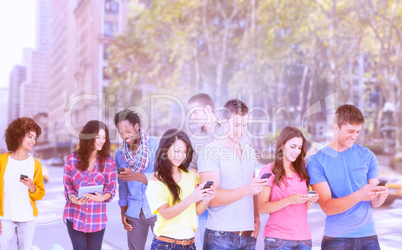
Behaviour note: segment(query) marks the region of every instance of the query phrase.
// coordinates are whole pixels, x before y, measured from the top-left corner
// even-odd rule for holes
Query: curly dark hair
[[[141,127],[141,122],[140,118],[138,114],[132,110],[128,109],[123,110],[115,114],[114,119],[114,123],[117,128],[117,126],[118,124],[123,121],[128,120],[133,127],[137,124]]]
[[[79,143],[79,148],[75,151],[78,155],[79,161],[78,159],[78,164],[77,169],[81,171],[86,171],[89,166],[89,158],[91,154],[95,148],[94,143],[99,132],[102,128],[104,130],[106,135],[106,139],[105,143],[102,148],[102,150],[98,152],[99,162],[99,168],[102,173],[104,169],[104,163],[110,155],[110,145],[111,145],[109,136],[109,132],[107,126],[103,122],[95,120],[90,120],[92,121],[87,122],[83,128],[79,135],[80,140]]]
[[[177,129],[170,129],[164,133],[160,141],[158,149],[156,154],[155,169],[155,175],[158,180],[162,182],[167,186],[173,197],[173,204],[180,202],[180,197],[181,189],[177,183],[173,180],[171,169],[172,169],[172,165],[167,155],[170,147],[173,144],[178,140],[182,140],[186,145],[187,149],[187,153],[186,158],[178,168],[184,171],[184,172],[188,172],[188,168],[192,160],[193,150],[190,140],[186,133]]]
[[[41,128],[32,118],[26,117],[22,117],[14,120],[10,123],[5,131],[4,135],[7,148],[10,152],[15,152],[21,145],[23,140],[27,133],[34,131],[36,134],[37,140],[41,134]]]
[[[283,161],[284,153],[282,148],[286,143],[288,141],[295,137],[301,138],[303,142],[301,152],[300,154],[292,165],[296,173],[300,176],[301,180],[305,180],[308,188],[310,179],[308,175],[304,158],[306,155],[307,149],[306,140],[304,136],[300,130],[294,127],[286,127],[281,131],[277,140],[275,154],[275,161],[272,168],[272,171],[275,176],[274,183],[279,187],[286,174],[285,170],[283,166]],[[287,183],[285,179],[285,184],[287,187]]]

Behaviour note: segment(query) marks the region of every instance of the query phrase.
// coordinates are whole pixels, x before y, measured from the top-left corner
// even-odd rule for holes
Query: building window
[[[105,36],[112,37],[118,34],[118,24],[117,22],[105,21]]]
[[[106,0],[105,3],[105,12],[108,14],[112,14],[117,15],[119,11],[119,5],[117,1],[113,0]]]
[[[103,49],[103,59],[106,60],[109,58],[110,54],[109,50],[108,52],[109,46],[110,45],[104,44]]]

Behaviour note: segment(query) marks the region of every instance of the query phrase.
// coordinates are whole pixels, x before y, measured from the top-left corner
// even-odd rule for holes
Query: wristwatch
[[[71,201],[72,198],[77,197],[75,194],[69,194],[68,197],[69,200]]]

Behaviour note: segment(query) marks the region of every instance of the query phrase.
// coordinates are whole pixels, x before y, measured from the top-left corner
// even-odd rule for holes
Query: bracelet
[[[69,200],[71,201],[72,198],[77,197],[75,194],[69,194],[68,197]]]

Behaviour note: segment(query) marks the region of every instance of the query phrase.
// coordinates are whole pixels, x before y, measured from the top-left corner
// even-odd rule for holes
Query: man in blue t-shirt
[[[319,196],[319,205],[327,216],[325,225],[324,236],[321,245],[321,249],[380,249],[372,215],[372,207],[380,207],[388,196],[388,188],[384,186],[378,186],[378,170],[376,157],[370,150],[354,143],[358,137],[364,122],[363,114],[358,108],[352,105],[342,105],[336,110],[334,126],[334,135],[330,143],[311,158],[307,165],[307,169],[310,176],[310,183]]]

